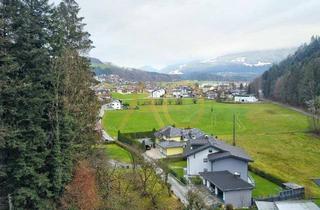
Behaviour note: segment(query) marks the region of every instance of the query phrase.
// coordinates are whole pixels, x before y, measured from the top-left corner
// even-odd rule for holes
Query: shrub
[[[280,186],[284,183],[286,182],[286,181],[280,178],[263,171],[257,168],[253,167],[250,164],[249,166],[249,170],[258,175],[276,184]]]
[[[78,163],[75,169],[73,178],[71,182],[66,186],[65,191],[61,199],[61,204],[64,209],[70,209],[74,208],[79,209],[97,209],[100,200],[96,183],[96,175],[94,169],[90,165],[88,161],[84,160]]]
[[[186,185],[187,184],[187,180],[183,177],[180,177],[179,179],[182,183]]]
[[[191,177],[190,179],[192,184],[197,185],[202,185],[202,183],[203,183],[201,178],[198,176],[194,176],[196,177]]]
[[[232,205],[233,204],[227,204],[226,206],[226,210],[233,210],[234,209]]]

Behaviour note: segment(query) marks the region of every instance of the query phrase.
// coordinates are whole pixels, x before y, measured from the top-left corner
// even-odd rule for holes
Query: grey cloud
[[[120,65],[136,67],[145,65],[162,66],[173,63],[197,59],[214,57],[222,54],[247,50],[265,49],[297,46],[309,40],[312,35],[320,34],[320,28],[318,24],[320,13],[316,10],[320,9],[320,1],[315,0],[231,0],[109,0],[77,0],[82,9],[80,14],[86,18],[87,29],[92,35],[92,39],[96,48],[92,50],[91,55],[105,61],[110,61]]]

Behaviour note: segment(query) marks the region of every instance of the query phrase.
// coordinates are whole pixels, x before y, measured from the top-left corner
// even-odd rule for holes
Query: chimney
[[[234,176],[240,178],[240,173],[236,172],[235,171]]]

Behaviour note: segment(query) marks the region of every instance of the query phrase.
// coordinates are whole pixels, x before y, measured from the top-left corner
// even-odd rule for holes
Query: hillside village
[[[137,133],[138,137],[125,137],[126,133],[120,134],[113,138],[104,130],[100,119],[99,124],[102,134],[103,141],[114,143],[130,151],[131,145],[130,141],[136,142],[132,149],[138,148],[140,155],[149,161],[156,162],[162,159],[168,165],[172,180],[170,182],[172,191],[182,203],[187,204],[187,192],[191,190],[198,192],[205,205],[216,208],[220,206],[225,207],[231,206],[236,209],[241,208],[250,208],[254,207],[261,210],[282,209],[282,206],[291,206],[290,208],[304,209],[304,207],[311,209],[319,209],[312,200],[305,200],[305,187],[290,180],[286,182],[277,181],[277,190],[270,194],[263,193],[257,196],[256,190],[264,192],[261,188],[260,179],[273,180],[258,169],[254,175],[250,166],[255,160],[242,148],[233,143],[233,145],[227,143],[211,133],[207,133],[197,128],[180,128],[175,125],[169,125],[153,131],[146,135]],[[137,110],[145,106],[161,106],[191,104],[196,105],[203,100],[208,102],[213,101],[229,104],[260,104],[264,99],[262,93],[250,94],[250,88],[248,82],[189,82],[182,84],[178,82],[168,83],[142,82],[130,82],[122,80],[112,81],[108,80],[97,80],[101,83],[93,87],[102,105],[100,117],[104,117],[105,112],[116,110]],[[169,165],[183,164],[177,168]],[[184,193],[179,192],[179,188],[184,189]],[[164,170],[161,163],[158,167]],[[105,94],[100,94],[102,89]]]
[[[228,102],[243,103],[253,103],[258,102],[259,95],[257,96],[247,93],[247,82],[211,82],[200,84],[196,83],[184,85],[177,85],[173,84],[169,89],[165,84],[149,82],[131,82],[122,80],[116,75],[109,75],[108,78],[118,78],[115,80],[104,80],[99,77],[96,78],[100,83],[93,88],[101,104],[110,103],[108,108],[119,109],[119,105],[112,105],[119,102],[119,98],[112,96],[112,92],[123,95],[138,94],[145,94],[144,99],[152,99],[171,98],[175,99],[184,98],[191,98],[195,99],[200,98],[205,98],[209,100],[216,100]]]
[[[287,0],[249,1],[238,0],[230,1],[208,0],[188,1],[138,0],[105,1],[91,0],[2,0],[0,6],[0,210],[252,210],[320,210],[320,58],[319,13],[320,1],[310,0],[295,2]]]

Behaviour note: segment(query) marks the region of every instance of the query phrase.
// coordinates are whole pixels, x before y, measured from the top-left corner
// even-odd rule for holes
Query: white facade
[[[110,109],[118,110],[122,109],[122,104],[119,100],[115,100],[108,104],[108,107],[112,108]]]
[[[159,98],[165,95],[165,90],[164,89],[160,89],[158,90],[152,91],[152,96],[151,94],[152,98]]]
[[[248,182],[248,166],[247,162],[231,157],[230,158],[222,159],[211,162],[211,171],[220,171],[227,170],[233,174],[237,173],[238,174],[240,175],[240,178],[247,182]]]
[[[234,99],[235,102],[248,103],[253,103],[258,102],[258,99],[254,96],[235,96]]]
[[[210,171],[211,171],[211,164],[209,160],[208,159],[208,154],[215,153],[219,151],[217,150],[212,147],[210,147],[187,157],[187,173],[190,177],[191,176],[199,175],[199,172]]]

